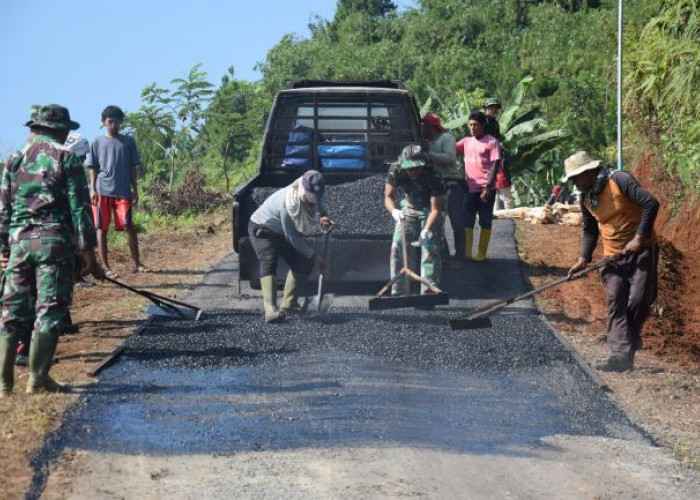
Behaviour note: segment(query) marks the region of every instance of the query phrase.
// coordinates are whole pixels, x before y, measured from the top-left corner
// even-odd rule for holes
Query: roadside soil
[[[681,251],[662,236],[660,243],[659,282],[659,296],[643,331],[644,347],[637,355],[635,372],[623,374],[599,373],[613,390],[613,395],[634,421],[658,442],[671,450],[676,458],[700,471],[700,328],[700,277],[697,264],[700,253],[691,248]],[[544,291],[535,296],[537,307],[591,365],[607,356],[604,291],[598,271],[585,277]],[[540,225],[517,221],[516,239],[526,278],[534,288],[564,276],[577,259],[582,230],[578,227],[559,225]],[[663,236],[668,226],[662,223],[656,226]],[[594,261],[602,257],[594,254]]]
[[[142,259],[152,272],[134,274],[131,270],[132,263],[127,246],[110,248],[110,265],[119,275],[118,280],[131,286],[174,298],[183,297],[203,276],[205,272],[231,250],[231,230],[228,215],[213,215],[188,229],[164,230],[138,235]],[[80,327],[79,333],[61,336],[51,373],[56,379],[77,386],[89,384],[95,380],[88,375],[123,342],[146,317],[144,309],[151,303],[144,298],[112,285],[88,279],[94,286],[86,288],[76,288],[72,312],[73,321]],[[23,498],[33,474],[30,464],[31,457],[39,448],[45,435],[60,426],[64,412],[78,398],[80,394],[25,396],[24,391],[27,375],[25,367],[15,367],[15,393],[9,398],[0,398],[0,477],[0,500],[10,500]]]

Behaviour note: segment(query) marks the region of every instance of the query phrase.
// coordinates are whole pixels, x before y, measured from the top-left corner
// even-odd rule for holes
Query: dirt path
[[[227,215],[219,215],[184,229],[167,229],[139,237],[143,260],[154,272],[146,274],[134,274],[129,271],[131,262],[127,248],[116,248],[109,251],[113,268],[120,274],[119,281],[163,295],[175,297],[186,293],[201,279],[205,271],[231,249],[230,226]],[[146,300],[110,285],[99,284],[93,287],[76,289],[72,315],[75,323],[81,327],[78,334],[62,336],[59,342],[55,364],[51,372],[56,379],[73,384],[91,384],[94,380],[88,374],[126,338],[144,319],[143,307],[148,304]],[[23,394],[26,377],[26,368],[17,367],[15,393],[11,398],[0,399],[0,499],[10,500],[23,498],[33,475],[30,459],[40,446],[46,433],[60,426],[65,409],[76,401],[77,395],[47,395],[28,397]]]

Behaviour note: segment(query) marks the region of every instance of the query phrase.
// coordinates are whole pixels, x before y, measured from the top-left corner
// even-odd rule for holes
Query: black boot
[[[60,331],[60,335],[69,334],[75,334],[79,332],[79,326],[74,324],[71,316],[70,311],[68,311],[65,318]]]
[[[606,361],[596,364],[596,369],[605,372],[617,372],[619,373],[632,371],[634,366],[633,357],[630,361],[629,357],[625,359],[611,356]]]

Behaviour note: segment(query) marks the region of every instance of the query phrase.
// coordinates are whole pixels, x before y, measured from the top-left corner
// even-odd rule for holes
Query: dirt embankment
[[[659,199],[661,207],[655,227],[660,239],[659,280],[659,295],[643,331],[644,347],[638,356],[637,369],[631,374],[603,374],[617,398],[634,419],[691,466],[700,469],[700,272],[697,264],[700,260],[700,206],[690,200],[691,193],[683,192],[675,181],[667,176],[651,174],[661,171],[659,160],[652,157],[642,157],[635,162],[632,171],[639,181]],[[536,297],[538,306],[587,360],[592,363],[606,356],[604,291],[598,274],[593,273],[584,278],[543,292]],[[581,227],[538,225],[519,222],[517,234],[518,245],[526,276],[534,288],[564,275],[577,258],[581,236]],[[593,259],[602,257],[598,252]]]
[[[661,238],[660,280],[661,284],[656,316],[653,320],[654,329],[650,329],[649,333],[657,344],[661,354],[669,353],[678,357],[680,362],[700,364],[700,271],[697,266],[700,261],[700,204],[691,198],[695,196],[683,188],[678,181],[666,174],[654,174],[662,171],[658,160],[651,156],[643,156],[638,159],[633,170],[639,181],[649,188],[658,198],[661,205],[656,224],[657,231]]]

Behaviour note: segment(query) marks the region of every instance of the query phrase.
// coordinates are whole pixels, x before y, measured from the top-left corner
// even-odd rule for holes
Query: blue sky
[[[173,78],[184,76],[194,64],[202,62],[209,80],[217,85],[229,66],[234,65],[236,79],[256,80],[261,76],[252,69],[287,32],[305,37],[309,35],[307,25],[313,15],[332,20],[337,0],[272,0],[252,1],[222,0],[129,0],[113,1],[89,0],[36,0],[32,2],[19,0],[5,0],[0,3],[0,58],[3,76],[0,85],[0,154],[3,158],[23,142],[29,130],[24,126],[31,104],[58,103],[68,107],[72,118],[81,124],[80,132],[90,139],[100,134],[100,114],[105,105],[116,104],[126,111],[132,111],[140,107],[140,90],[154,81],[166,86]]]

